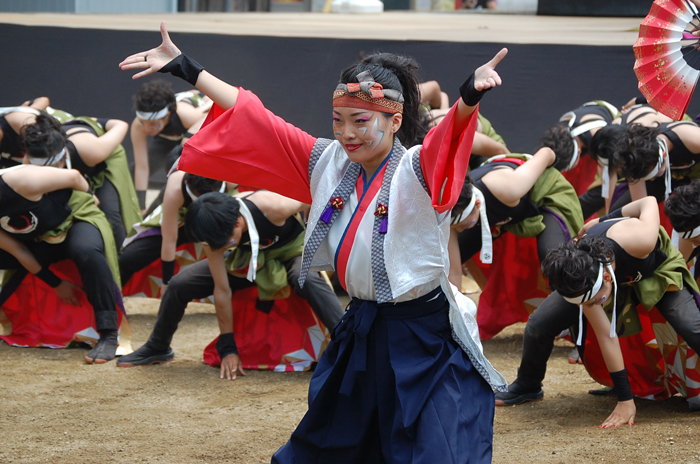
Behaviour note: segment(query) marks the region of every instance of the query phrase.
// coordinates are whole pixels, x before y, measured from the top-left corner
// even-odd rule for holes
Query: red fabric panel
[[[597,172],[597,164],[589,155],[581,157],[577,166],[571,170],[563,173],[562,174],[572,185],[579,196],[586,192],[594,180]]]
[[[482,340],[486,340],[494,336],[506,327],[518,322],[526,322],[529,316],[550,292],[540,270],[535,238],[522,238],[506,232],[504,235],[493,242],[495,261],[490,265],[481,263],[477,254],[473,259],[482,273],[476,280],[486,278],[487,282],[479,298],[477,320]]]
[[[60,300],[54,290],[32,274],[28,274],[0,310],[0,326],[9,328],[9,333],[0,336],[7,343],[15,346],[65,348],[73,341],[81,341],[91,344],[95,342],[98,335],[95,329],[94,312],[83,291],[76,292],[82,306],[72,306]],[[83,285],[73,261],[65,260],[51,265],[51,270],[62,279],[71,281],[78,285]],[[121,308],[117,308],[119,316],[120,337],[122,346],[127,346],[130,352],[130,331],[126,322],[125,314]]]
[[[318,361],[330,338],[327,330],[313,312],[307,302],[293,293],[286,299],[276,300],[268,314],[256,308],[258,292],[256,287],[251,287],[235,292],[232,299],[234,331],[240,356],[244,369],[252,369],[286,371],[294,371],[307,370],[311,363]],[[204,362],[214,367],[219,367],[221,362],[215,347],[217,337],[205,349],[203,355]]]
[[[222,112],[215,104],[206,120],[206,125],[186,143],[179,164],[179,169],[201,176],[243,184],[256,188],[269,190],[305,203],[311,203],[308,174],[309,156],[316,139],[303,131],[286,122],[266,109],[257,97],[241,88],[237,103],[233,108]]]
[[[687,380],[700,381],[700,365],[686,364],[686,360],[696,354],[692,350],[682,345],[682,341],[667,324],[656,308],[648,312],[640,305],[638,310],[642,324],[642,332],[636,335],[620,338],[620,344],[633,395],[658,400],[664,400],[678,392],[685,392],[688,398],[700,395],[700,388],[686,385]],[[604,386],[612,386],[608,371],[602,356],[595,333],[589,324],[585,343],[584,364],[592,378]],[[664,339],[662,333],[674,335],[672,340]],[[658,338],[654,330],[654,326],[660,329]]]
[[[458,103],[454,104],[443,120],[426,135],[420,155],[422,171],[432,199],[432,205],[438,213],[442,213],[451,209],[458,200],[466,175],[478,118],[478,106],[470,116],[459,127],[455,122],[455,113]]]

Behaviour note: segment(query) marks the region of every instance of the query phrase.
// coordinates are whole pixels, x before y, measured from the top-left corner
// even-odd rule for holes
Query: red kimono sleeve
[[[451,209],[459,198],[466,175],[478,118],[478,106],[474,111],[465,121],[459,123],[454,119],[458,103],[454,104],[443,120],[426,135],[420,154],[421,169],[432,199],[432,205],[439,214]]]
[[[309,157],[317,138],[288,123],[265,108],[261,101],[253,93],[240,89],[236,105],[225,111],[215,105],[212,109],[203,126],[184,146],[178,169],[197,175],[272,191],[307,204],[311,204],[311,198],[308,174]]]

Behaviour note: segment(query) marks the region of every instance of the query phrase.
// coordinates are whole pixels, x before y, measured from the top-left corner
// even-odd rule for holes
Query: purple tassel
[[[324,211],[320,217],[320,221],[321,220],[327,224],[330,224],[333,215],[334,209],[330,204]]]
[[[388,217],[386,216],[385,215],[382,219],[378,232],[381,234],[386,234],[388,229]]]

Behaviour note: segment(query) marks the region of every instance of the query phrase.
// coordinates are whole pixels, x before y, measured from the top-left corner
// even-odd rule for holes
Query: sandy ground
[[[82,360],[87,348],[59,350],[15,348],[0,344],[0,432],[0,463],[106,463],[268,463],[275,450],[284,444],[306,410],[306,396],[310,373],[278,373],[249,371],[247,377],[231,382],[218,379],[218,370],[201,363],[203,347],[216,335],[217,325],[212,305],[192,303],[174,339],[175,361],[166,365],[117,369],[114,362],[103,365],[86,365]],[[545,401],[514,407],[497,408],[495,422],[494,463],[591,463],[595,462],[674,463],[700,463],[700,413],[690,413],[684,400],[678,397],[659,403],[637,400],[638,415],[635,426],[602,431],[597,426],[615,406],[612,399],[589,395],[586,391],[597,386],[580,366],[566,363],[571,344],[560,340],[554,350],[545,382]],[[524,325],[519,323],[484,344],[488,357],[512,381],[519,361]],[[133,298],[126,301],[136,348],[147,339],[155,319],[157,300]]]

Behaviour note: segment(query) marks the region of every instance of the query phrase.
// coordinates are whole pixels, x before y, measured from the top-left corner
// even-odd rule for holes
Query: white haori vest
[[[447,245],[450,231],[450,211],[441,214],[435,211],[422,174],[419,157],[421,145],[407,150],[395,139],[393,152],[388,163],[378,202],[388,206],[388,221],[386,234],[378,233],[381,218],[377,216],[372,241],[372,274],[378,303],[386,303],[417,286],[438,280],[450,303],[450,319],[454,339],[465,352],[476,369],[493,388],[504,392],[507,387],[505,379],[490,363],[483,354],[474,315],[475,307],[471,308],[458,296],[458,303],[448,281],[449,257]],[[320,219],[333,197],[342,196],[345,202],[354,189],[361,169],[359,164],[351,162],[339,142],[319,139],[313,148],[309,164],[311,193],[313,198],[308,220],[300,281],[304,280],[309,269],[320,270],[333,269],[333,256],[329,256],[329,247],[320,245],[327,240],[327,234],[339,212],[335,211],[329,224]],[[373,210],[364,214],[374,214]]]

